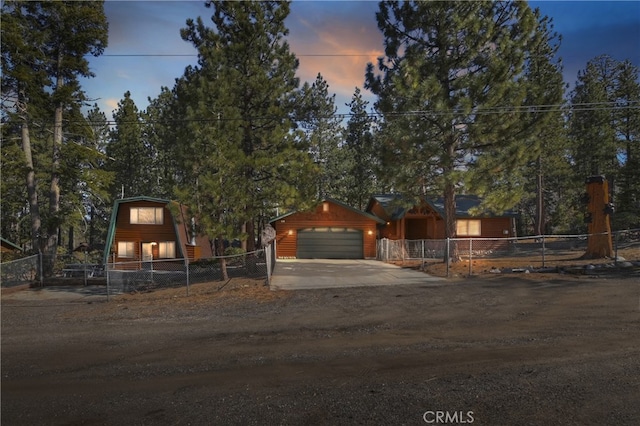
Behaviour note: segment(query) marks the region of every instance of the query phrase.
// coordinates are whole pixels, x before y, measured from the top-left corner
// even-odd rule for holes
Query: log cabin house
[[[422,204],[406,208],[402,201],[402,197],[396,194],[372,195],[365,211],[385,221],[379,228],[379,237],[395,240],[445,239],[444,202],[442,198],[434,199],[424,198]],[[485,214],[473,215],[471,211],[480,206],[482,200],[478,196],[466,195],[456,195],[456,238],[502,238],[515,237],[515,213],[510,211],[500,215]]]
[[[295,211],[280,216],[270,221],[276,232],[277,258],[316,258],[349,259],[376,258],[376,227],[386,223],[382,219],[370,214],[351,207],[341,202],[331,199],[325,199],[314,208],[308,211]]]
[[[144,269],[146,264],[153,261],[153,267],[157,269],[163,269],[163,261],[169,269],[171,263],[178,259],[183,259],[187,258],[192,261],[213,256],[210,241],[206,236],[197,235],[193,229],[194,225],[187,213],[186,207],[173,201],[141,196],[116,200],[113,208],[104,251],[104,263],[116,263],[116,269]]]

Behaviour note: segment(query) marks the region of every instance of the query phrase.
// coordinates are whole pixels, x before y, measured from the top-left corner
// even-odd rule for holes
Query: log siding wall
[[[123,262],[132,262],[141,260],[141,245],[142,243],[175,241],[176,254],[176,258],[180,258],[184,256],[182,247],[179,239],[176,233],[171,213],[166,206],[160,203],[145,201],[133,201],[128,203],[120,204],[117,214],[115,234],[113,243],[111,247],[111,252],[110,261]],[[130,224],[130,208],[136,207],[163,207],[163,224]],[[119,257],[117,249],[119,242],[134,242],[134,257]],[[159,250],[158,246],[154,246],[152,250],[154,259],[158,259],[159,254]]]
[[[445,239],[445,227],[444,220],[426,205],[421,208],[425,209],[425,214],[411,213],[407,213],[399,220],[390,220],[388,216],[380,204],[376,202],[370,209],[370,213],[387,220],[387,224],[379,226],[379,237],[395,240],[402,239]],[[481,220],[481,235],[474,238],[502,238],[514,236],[513,218],[506,216],[502,217],[460,217],[461,220]],[[460,235],[459,238],[466,238],[467,236]]]
[[[319,228],[323,227],[334,228],[348,228],[361,230],[363,235],[363,252],[365,258],[376,258],[376,221],[329,201],[324,201],[328,204],[328,211],[324,211],[323,204],[319,205],[313,212],[298,212],[273,222],[276,233],[277,254],[278,258],[295,258],[297,254],[297,235],[298,231],[310,228]]]

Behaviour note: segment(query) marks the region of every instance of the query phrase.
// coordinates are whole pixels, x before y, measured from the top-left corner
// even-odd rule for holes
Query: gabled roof
[[[157,197],[141,196],[135,196],[137,197],[133,197],[118,199],[115,201],[114,205],[118,205],[118,204],[131,202],[142,201],[147,201],[167,204],[171,202],[171,200],[158,198]]]
[[[411,209],[402,206],[402,196],[399,194],[384,194],[382,195],[373,195],[367,208],[368,211],[373,207],[373,202],[379,203],[392,220],[399,220]],[[518,214],[510,210],[500,215],[487,214],[473,215],[469,212],[473,209],[479,207],[482,202],[482,198],[474,195],[455,195],[456,207],[456,217],[506,217],[515,216]],[[423,197],[424,202],[428,205],[439,215],[443,218],[445,213],[444,202],[444,197],[435,198]]]
[[[473,209],[480,207],[483,200],[482,198],[474,195],[456,195],[455,199],[456,205],[456,217],[506,217],[517,216],[516,212],[509,210],[498,215],[490,213],[484,213],[477,215],[473,215],[469,212]],[[425,202],[428,204],[439,214],[444,217],[444,198],[440,197],[433,199],[425,197]]]
[[[366,208],[369,212],[373,207],[374,203],[376,202],[382,206],[385,212],[389,217],[393,221],[401,219],[405,214],[408,209],[402,205],[404,205],[403,198],[400,194],[380,194],[372,196]]]
[[[384,220],[372,214],[368,213],[352,207],[340,201],[330,198],[326,198],[319,203],[330,202],[339,206],[345,209],[353,212],[363,216],[376,222],[382,224],[386,222]],[[291,212],[284,214],[270,220],[269,223],[274,223],[280,220],[297,213],[301,211],[296,210]]]
[[[172,202],[171,200],[145,196],[135,196],[137,197],[124,198],[115,200],[111,215],[104,251],[103,260],[104,264],[107,264],[110,250],[113,243],[116,231],[116,225],[117,217],[120,205],[122,204],[141,201],[145,201],[158,203],[166,205]],[[175,218],[171,214],[171,219],[176,229],[176,235],[180,236]]]

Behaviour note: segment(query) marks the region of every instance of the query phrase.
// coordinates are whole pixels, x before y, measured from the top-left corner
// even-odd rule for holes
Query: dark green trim
[[[0,237],[0,239],[4,245],[19,251],[22,251],[22,248],[19,246],[2,237]]]
[[[111,215],[103,256],[103,264],[107,264],[109,261],[108,257],[115,235],[117,215],[121,204],[126,203],[141,201],[155,202],[167,205],[172,201],[154,197],[140,196],[128,198],[118,199],[114,202],[114,204]],[[171,214],[171,219],[174,224],[174,228],[176,228],[175,218]],[[176,241],[176,243],[181,245],[181,241]],[[176,235],[178,237],[177,229],[175,229]],[[183,251],[181,247],[179,251]]]

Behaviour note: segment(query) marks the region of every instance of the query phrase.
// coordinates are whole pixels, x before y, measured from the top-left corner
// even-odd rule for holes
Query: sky
[[[205,7],[203,1],[130,0],[126,1],[106,0],[105,11],[109,24],[109,43],[102,56],[90,58],[90,67],[96,77],[81,81],[86,94],[109,118],[128,90],[140,111],[148,107],[148,98],[158,97],[162,86],[173,88],[175,80],[181,76],[186,66],[197,64],[197,49],[180,38],[180,29],[185,27],[186,19],[200,17],[208,24],[213,10]],[[375,97],[363,88],[366,63],[376,64],[384,49],[382,34],[377,27],[375,16],[378,6],[378,1],[348,1],[294,0],[291,5],[291,12],[285,23],[289,29],[288,44],[299,60],[298,76],[301,83],[314,81],[319,72],[327,82],[331,93],[335,93],[338,113],[349,113],[347,105],[357,86],[372,106]],[[530,5],[553,19],[554,28],[562,37],[559,53],[563,63],[565,82],[573,87],[579,71],[584,69],[588,61],[604,53],[619,61],[628,59],[640,68],[640,0],[626,1],[529,1]]]

